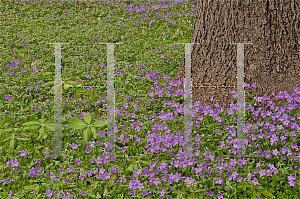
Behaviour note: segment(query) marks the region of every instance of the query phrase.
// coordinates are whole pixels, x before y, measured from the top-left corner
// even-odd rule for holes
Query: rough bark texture
[[[300,60],[299,56],[300,36],[300,2],[296,0],[245,0],[241,1],[237,0],[198,0],[196,7],[196,13],[194,29],[192,33],[191,43],[202,43],[193,45],[192,54],[192,97],[193,103],[200,101],[202,105],[214,106],[210,100],[212,96],[214,100],[218,100],[220,107],[224,101],[227,109],[233,100],[231,92],[237,88],[205,88],[193,87],[197,85],[237,85],[237,45],[228,43],[246,43],[250,42],[254,45],[244,44],[245,60],[245,75],[244,79],[247,84],[255,83],[256,88],[249,88],[250,95],[257,92],[260,97],[269,96],[275,91],[275,96],[269,97],[274,101],[274,97],[278,95],[279,91],[288,91],[289,96],[297,84],[300,88]],[[184,60],[183,60],[173,80],[184,78]],[[257,103],[256,109],[260,107],[264,110],[268,110],[267,102],[263,103]],[[246,94],[246,101],[249,96]]]

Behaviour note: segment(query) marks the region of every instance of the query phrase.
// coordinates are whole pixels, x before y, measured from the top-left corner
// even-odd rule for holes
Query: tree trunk
[[[300,19],[299,14],[300,8],[298,0],[245,0],[241,1],[237,0],[197,0],[195,23],[191,39],[191,43],[201,43],[192,45],[192,58],[191,62],[192,68],[192,99],[194,104],[197,100],[203,105],[213,106],[211,99],[218,100],[220,107],[229,108],[230,102],[234,100],[231,93],[237,84],[237,45],[232,43],[246,43],[250,42],[254,45],[244,44],[244,50],[245,54],[244,58],[245,62],[244,69],[245,75],[244,79],[247,84],[255,83],[256,87],[247,89],[251,95],[256,93],[260,96],[271,95],[274,91],[276,95],[269,98],[276,102],[272,99],[281,91],[288,91],[289,95],[293,90],[294,86],[299,85],[300,51]],[[184,59],[179,66],[176,74],[173,80],[184,78]],[[230,85],[233,88],[206,88],[194,87],[199,85],[212,86]],[[257,103],[257,108],[262,108],[262,110],[270,110],[266,103]],[[222,106],[224,101],[227,106]],[[246,94],[246,100],[250,97]]]

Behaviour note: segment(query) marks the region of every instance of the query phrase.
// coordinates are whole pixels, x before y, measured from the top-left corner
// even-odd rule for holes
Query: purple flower
[[[69,146],[73,149],[77,149],[78,148],[77,144],[73,143],[71,143],[73,144]]]
[[[12,167],[18,167],[19,163],[16,158],[15,161],[11,161],[10,163]]]
[[[216,184],[222,184],[223,180],[222,181],[221,177],[220,177],[216,179]]]
[[[26,152],[23,150],[21,151],[19,151],[21,157],[25,157],[26,156]]]
[[[143,191],[142,195],[143,193],[143,196],[145,196],[149,194],[145,191]]]
[[[255,185],[259,184],[258,183],[258,179],[257,178],[253,178],[255,179],[251,182]]]
[[[186,184],[192,184],[194,181],[195,180],[191,177],[187,177],[186,180]]]
[[[130,191],[129,194],[132,195],[130,196],[135,195],[135,191]]]
[[[35,164],[37,164],[41,162],[41,160],[39,159],[37,160],[36,160]]]
[[[83,192],[79,193],[83,196],[85,196],[85,192]]]
[[[51,198],[52,198],[53,193],[54,192],[49,189],[47,189],[45,193],[45,195],[46,195]]]
[[[292,181],[296,180],[296,176],[297,175],[293,174],[289,176],[288,175],[288,179],[291,181]]]
[[[295,183],[295,181],[291,180],[293,181],[289,181],[289,185],[293,187],[294,187]]]
[[[98,103],[105,102],[106,101],[106,97],[102,98],[97,100]]]
[[[67,170],[69,173],[74,172],[74,167],[72,167],[70,166]]]
[[[12,101],[12,97],[10,96],[5,95],[5,97],[8,101]]]
[[[209,193],[207,191],[206,195],[209,196],[213,197],[211,196],[213,196],[213,192]]]
[[[160,197],[164,196],[165,192],[166,194],[165,190],[162,190],[160,193]]]
[[[218,199],[222,199],[223,197],[223,196],[219,191],[218,193],[220,194],[217,195]]]
[[[3,184],[3,185],[7,184],[9,180],[8,179],[4,179],[2,180]]]
[[[76,160],[74,161],[78,164],[76,165],[80,165],[82,162],[78,160]]]

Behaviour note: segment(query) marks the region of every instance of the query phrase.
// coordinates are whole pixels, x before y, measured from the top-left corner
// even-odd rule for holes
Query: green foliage
[[[92,133],[94,137],[94,139],[96,139],[96,135],[94,134],[96,131],[95,127],[96,128],[100,128],[106,125],[107,121],[97,121],[91,124],[91,114],[89,113],[84,115],[83,116],[83,121],[77,118],[73,118],[75,119],[72,122],[72,126],[71,124],[70,128],[75,129],[83,129],[83,141],[86,142],[90,140],[90,137]]]
[[[68,78],[67,78],[64,80],[62,82],[63,85],[69,85],[67,86],[74,85],[78,85],[81,83],[74,81],[77,79],[79,79],[80,82],[81,80],[77,77],[70,77]],[[51,90],[47,93],[52,94],[54,94],[54,87],[55,81],[50,81],[46,83],[41,87],[47,87],[52,86]]]
[[[173,191],[170,190],[170,184],[163,182],[158,186],[147,184],[149,177],[138,177],[145,186],[145,191],[152,191],[152,196],[143,196],[141,190],[134,196],[129,196],[129,183],[135,169],[148,169],[156,163],[153,169],[154,173],[161,162],[169,163],[171,158],[175,158],[182,146],[181,134],[178,132],[176,139],[174,134],[183,129],[183,114],[178,113],[173,121],[165,120],[161,123],[171,129],[168,135],[173,135],[173,142],[179,141],[173,146],[168,146],[167,150],[148,154],[149,148],[166,146],[167,137],[152,137],[157,141],[156,146],[146,146],[154,133],[160,136],[166,131],[153,132],[153,122],[160,123],[160,120],[152,121],[151,114],[161,115],[162,112],[168,112],[169,106],[163,105],[163,101],[174,101],[180,105],[184,104],[183,96],[161,98],[157,93],[153,97],[159,101],[151,101],[148,95],[151,87],[168,84],[166,79],[161,79],[162,72],[173,78],[179,65],[184,57],[184,45],[178,45],[176,49],[172,49],[174,43],[188,43],[193,29],[193,16],[181,16],[181,11],[188,13],[194,12],[194,8],[183,5],[158,10],[169,15],[169,19],[157,17],[155,11],[149,11],[146,21],[138,13],[122,9],[126,3],[129,7],[132,2],[126,1],[122,5],[97,5],[93,2],[71,4],[61,1],[61,6],[32,4],[18,5],[11,2],[1,2],[0,11],[4,18],[1,31],[6,37],[1,50],[0,60],[5,70],[0,70],[1,75],[0,108],[1,113],[0,126],[0,152],[3,160],[0,164],[0,182],[4,179],[14,179],[16,180],[0,186],[0,198],[8,198],[9,191],[13,190],[13,198],[44,198],[46,190],[76,193],[86,192],[85,198],[100,198],[99,194],[104,198],[159,198],[159,188],[165,189],[167,195],[173,198],[210,198],[205,192],[214,192],[214,198],[219,191],[233,198],[294,198],[298,196],[297,187],[289,187],[286,177],[294,171],[287,169],[292,163],[282,160],[260,158],[261,163],[267,165],[275,162],[279,173],[271,177],[256,177],[259,181],[258,186],[249,181],[236,182],[227,180],[225,185],[213,185],[212,181],[216,174],[207,175],[203,178],[192,177],[197,183],[197,187],[188,187],[181,181],[172,184]],[[63,105],[63,156],[62,161],[53,160],[47,153],[52,149],[53,141],[45,141],[53,136],[48,133],[54,131],[54,122],[42,118],[53,118],[53,97],[54,91],[53,70],[54,62],[53,55],[53,45],[43,45],[49,42],[67,42],[72,45],[62,45],[62,82],[63,86],[74,85],[105,85],[107,78],[106,63],[107,65],[106,46],[96,42],[123,42],[123,45],[115,45],[115,86],[117,91],[115,95],[115,106],[125,114],[115,116],[118,122],[119,137],[116,137],[116,154],[120,155],[113,162],[109,159],[107,163],[99,165],[90,161],[99,157],[96,153],[105,150],[105,146],[96,144],[89,147],[90,153],[80,152],[81,150],[71,150],[69,146],[73,143],[78,143],[77,129],[82,131],[82,139],[85,143],[78,144],[78,148],[84,150],[88,141],[99,141],[96,132],[106,128],[107,120],[92,122],[100,117],[106,117],[104,108],[107,102],[98,103],[94,101],[107,95],[105,87],[92,89],[80,88],[70,89],[62,94]],[[218,149],[220,140],[227,142],[230,134],[222,123],[232,127],[236,114],[222,117],[221,125],[216,122],[211,113],[203,118],[198,127],[192,126],[192,132],[196,131],[195,135],[204,135],[198,143],[199,156],[192,158],[198,160],[198,164],[203,164],[212,156],[211,151],[218,151],[213,158],[226,157],[231,146]],[[114,164],[118,166],[117,175],[111,175],[109,179],[99,180],[95,175],[76,182],[77,173],[60,173],[58,169],[79,168],[75,160],[80,159],[86,170],[104,168],[106,172],[110,172]],[[28,172],[32,167],[44,169],[45,173],[54,173],[61,178],[52,183],[46,182],[44,173],[30,178]],[[195,174],[190,165],[183,168],[174,166],[167,171],[188,176]],[[257,161],[248,162],[247,169],[239,168],[238,172],[255,170]],[[32,72],[35,66],[31,65],[35,60],[34,54],[43,62],[37,68],[42,72]],[[21,60],[25,63],[16,69],[8,66],[11,60]],[[7,161],[15,156],[19,164],[17,169],[6,165]],[[159,72],[159,78],[141,76],[149,72]],[[130,125],[134,123],[143,127],[139,131],[132,130]],[[90,112],[84,115],[82,120],[74,117],[75,113]],[[246,149],[248,154],[259,151],[252,141],[253,149]],[[246,111],[246,122],[254,118],[250,111]],[[256,104],[253,94],[246,102],[251,105]],[[271,146],[264,139],[258,140],[263,147]],[[23,147],[28,154],[24,157],[18,156]],[[127,112],[136,114],[136,118],[124,117]],[[119,180],[126,177],[126,183],[117,184],[114,179]],[[17,70],[19,76],[9,73],[8,69]],[[22,31],[15,31],[14,23],[18,26],[22,25]],[[290,114],[296,117],[300,110],[292,110]],[[148,17],[159,20],[149,25]],[[38,131],[40,144],[34,143]],[[5,95],[12,96],[11,102],[4,98]],[[124,103],[129,103],[126,110],[121,109]],[[102,37],[93,42],[88,39],[97,37]],[[65,178],[72,179],[72,182],[66,183]],[[120,140],[121,135],[130,140]],[[209,166],[215,167],[219,164],[215,162]],[[29,139],[24,132],[31,132]],[[119,148],[125,148],[127,152],[121,152]],[[171,24],[170,20],[177,21],[177,24]],[[177,17],[170,12],[180,13]],[[140,137],[140,141],[135,140],[136,135]],[[137,97],[141,99],[141,103],[137,103]],[[257,133],[258,129],[252,128],[253,132]],[[104,67],[100,67],[99,63],[104,63]],[[20,123],[24,128],[17,128]],[[34,164],[37,159],[42,162]],[[137,18],[141,22],[136,25]],[[19,72],[24,68],[27,72]],[[224,132],[219,136],[218,131]],[[21,47],[24,43],[28,47]],[[250,93],[246,89],[246,96]],[[161,177],[161,173],[154,176]],[[144,154],[143,159],[139,154]],[[52,52],[46,52],[46,48]],[[133,107],[137,104],[137,110]],[[142,121],[138,120],[141,115]],[[276,147],[281,148],[279,143]],[[130,15],[132,19],[126,18]],[[42,81],[46,82],[43,86]],[[126,125],[127,129],[122,128]]]
[[[46,121],[45,119],[40,119],[37,121],[33,121],[27,122],[23,124],[25,130],[33,131],[38,130],[39,134],[38,140],[43,140],[47,138],[48,136],[48,135],[45,130],[54,131],[54,122],[50,121]]]
[[[18,128],[9,128],[7,129],[1,129],[1,135],[7,132],[11,132],[11,134],[6,138],[0,141],[0,146],[2,146],[8,142],[9,142],[9,148],[8,150],[9,154],[12,154],[15,148],[18,144],[18,142],[27,142],[31,140],[32,139],[26,138],[17,137],[16,134],[18,132],[20,132],[24,129]]]

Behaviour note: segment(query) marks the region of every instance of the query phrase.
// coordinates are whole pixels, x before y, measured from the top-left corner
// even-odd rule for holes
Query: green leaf
[[[268,197],[272,196],[272,194],[266,190],[264,190],[263,193],[264,196]]]
[[[44,87],[54,86],[54,81],[50,81],[52,82],[48,82],[45,84],[41,86]]]
[[[47,133],[45,131],[44,134],[42,136],[44,140],[48,137]]]
[[[54,124],[53,123],[51,124],[45,124],[46,129],[51,130],[49,131],[54,131]]]
[[[43,149],[43,146],[36,146],[35,149],[38,150]]]
[[[29,121],[31,122],[27,122],[22,125],[25,126],[34,126],[32,125],[36,126],[36,125],[40,126],[42,124],[38,121]]]
[[[106,120],[102,121],[102,120],[98,121],[97,121],[92,124],[92,126],[96,127],[100,127],[98,128],[105,126],[107,122]]]
[[[38,132],[39,132],[39,135],[38,140],[39,140],[43,139],[41,138],[44,137],[45,131],[45,127],[44,126],[40,128]]]
[[[140,162],[146,165],[150,166],[150,162],[145,161],[141,160],[140,161]]]
[[[49,92],[46,93],[50,94],[54,94],[54,88],[53,90],[54,86]]]
[[[23,142],[31,141],[31,139],[27,138],[22,138],[16,137],[17,140]]]
[[[243,181],[239,183],[237,188],[243,188],[245,190],[246,187],[249,187],[248,183],[244,181]]]
[[[81,83],[80,82],[72,81],[65,81],[64,84],[67,85],[80,85]]]
[[[44,124],[54,124],[54,122],[52,121],[48,121],[44,122]]]
[[[93,134],[97,131],[96,130],[94,127],[91,127],[91,132],[92,134],[94,139],[98,138],[97,137],[97,134]]]
[[[116,177],[115,175],[112,175],[110,179],[107,184],[109,185],[107,186],[111,186],[115,183],[113,179],[117,178]]]
[[[14,131],[15,132],[23,130],[20,128],[8,128],[10,129],[2,130],[6,132]]]
[[[83,116],[84,122],[90,125],[91,121],[91,114],[89,113],[84,115]]]
[[[125,169],[125,173],[127,171],[132,171],[133,173],[133,167],[138,165],[136,165],[136,162],[135,162],[130,165],[130,166]]]
[[[54,73],[50,72],[43,72],[42,75],[45,76],[52,74]]]
[[[33,126],[29,127],[25,127],[24,130],[36,130],[40,128],[40,126]]]
[[[22,188],[26,191],[24,192],[27,192],[31,190],[38,190],[39,189],[39,185],[38,184],[34,184],[32,185],[25,186]]]
[[[8,141],[12,139],[12,136],[9,136],[9,137],[5,139],[0,141],[0,145],[2,146],[3,145]]]
[[[76,80],[76,77],[69,77],[64,79],[67,80],[65,81],[69,80],[73,81]],[[77,83],[79,83],[78,81]],[[78,77],[77,76],[77,78],[78,78]]]
[[[12,153],[14,150],[16,143],[15,139],[15,135],[13,132],[11,140],[9,144],[9,153]]]
[[[71,124],[70,128],[75,129],[83,129],[87,127],[87,124],[83,122],[77,118],[74,118],[73,122],[72,120],[72,126]]]
[[[90,128],[86,128],[83,133],[83,138],[85,142],[89,141],[90,135]]]

